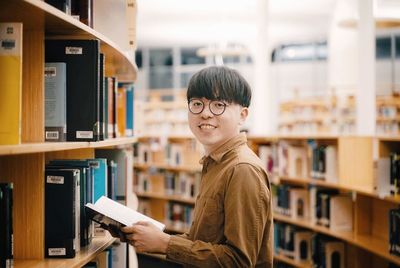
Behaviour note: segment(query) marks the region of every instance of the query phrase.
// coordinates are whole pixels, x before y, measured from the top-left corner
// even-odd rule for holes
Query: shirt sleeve
[[[202,241],[192,241],[183,237],[175,236],[171,236],[170,242],[167,249],[167,258],[181,263],[199,267],[254,267],[256,264],[258,253],[262,245],[263,239],[264,229],[268,220],[269,210],[270,191],[267,185],[267,175],[260,169],[249,164],[239,164],[234,167],[228,180],[226,185],[224,203],[225,222],[224,229],[225,242],[221,244],[213,244]]]

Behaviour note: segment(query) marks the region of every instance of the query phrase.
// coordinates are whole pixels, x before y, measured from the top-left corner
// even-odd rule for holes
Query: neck
[[[223,144],[229,140],[235,137],[241,133],[239,132],[232,135],[225,140],[220,142],[221,143],[210,145],[203,144],[203,147],[205,152],[205,156],[208,156],[217,149]]]

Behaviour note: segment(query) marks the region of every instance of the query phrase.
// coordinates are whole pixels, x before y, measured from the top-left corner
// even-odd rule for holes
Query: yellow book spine
[[[22,23],[0,23],[0,145],[15,144],[19,144],[21,141],[21,102],[22,80]]]

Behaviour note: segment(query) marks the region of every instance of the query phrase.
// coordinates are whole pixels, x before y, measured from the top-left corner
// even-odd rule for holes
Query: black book
[[[0,267],[10,268],[13,267],[13,220],[12,216],[13,198],[13,183],[0,183]]]
[[[106,113],[105,110],[107,106],[106,105],[105,98],[106,100],[105,92],[105,88],[104,83],[105,79],[104,75],[105,61],[105,57],[103,53],[100,53],[100,58],[99,79],[99,99],[100,97],[99,106],[99,115],[100,123],[99,132],[100,130],[99,136],[99,140],[104,140],[106,136],[105,123],[105,117]]]
[[[67,66],[66,74],[67,80],[67,141],[99,141],[100,120],[99,105],[100,99],[99,74],[100,42],[97,40],[46,40],[45,45],[45,58],[46,62],[65,62]]]
[[[69,15],[71,15],[71,0],[46,0],[45,2],[64,12]]]
[[[46,168],[53,168],[57,169],[64,168],[76,168],[80,170],[81,176],[81,187],[80,189],[81,193],[80,197],[81,197],[80,215],[81,219],[81,241],[80,245],[83,246],[90,244],[93,236],[93,226],[84,209],[84,205],[89,202],[93,202],[94,175],[94,171],[90,160],[74,159],[70,159],[68,160],[54,160],[50,161]]]
[[[76,174],[76,170],[68,170],[46,169],[45,174],[45,258],[74,258],[76,253],[76,247],[78,238],[78,234],[76,231],[76,217],[77,217],[75,208],[76,204],[76,186],[77,188]]]

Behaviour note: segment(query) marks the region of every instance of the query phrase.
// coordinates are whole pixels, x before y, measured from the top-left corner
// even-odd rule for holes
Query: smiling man
[[[142,222],[132,226],[122,228],[126,238],[135,248],[137,252],[143,252],[164,253],[168,259],[181,263],[186,267],[272,267],[272,214],[270,185],[267,174],[260,160],[247,145],[246,135],[240,132],[240,128],[248,116],[251,97],[251,89],[243,77],[235,70],[225,67],[208,67],[198,72],[191,78],[187,92],[188,106],[188,117],[190,129],[205,149],[205,155],[201,160],[203,167],[200,191],[195,204],[192,225],[188,233],[181,235],[169,235],[160,231],[149,223]]]

